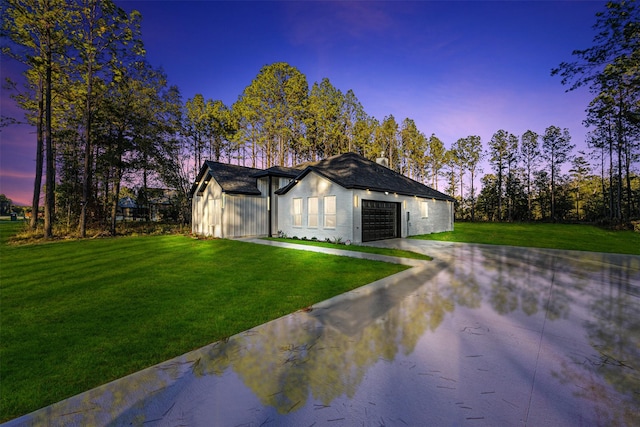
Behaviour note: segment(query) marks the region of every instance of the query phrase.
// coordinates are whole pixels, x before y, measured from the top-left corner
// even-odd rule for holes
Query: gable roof
[[[299,175],[304,168],[299,167],[301,166],[289,167],[277,166],[273,166],[267,169],[261,170],[253,176],[259,179],[259,177],[272,176],[283,177],[292,179]]]
[[[347,189],[357,189],[381,192],[390,192],[404,195],[453,201],[453,198],[379,164],[365,158],[355,153],[346,153],[328,158],[311,164],[288,185],[276,191],[276,194],[285,194],[300,180],[311,172],[315,172],[329,180]]]
[[[233,194],[260,195],[261,193],[257,186],[256,174],[263,171],[259,169],[210,161],[205,161],[191,189],[190,194],[192,195],[197,191],[203,191],[212,176],[221,187],[223,192]]]
[[[221,187],[223,192],[230,194],[262,195],[256,184],[259,177],[276,176],[293,179],[289,184],[274,193],[279,194],[286,194],[300,180],[310,173],[314,172],[335,183],[347,189],[358,189],[379,192],[390,192],[402,195],[453,201],[453,198],[361,156],[355,153],[347,153],[330,157],[320,161],[304,163],[295,167],[286,167],[276,166],[266,169],[260,169],[209,161],[205,161],[190,191],[191,196],[196,193],[204,190],[212,177]]]

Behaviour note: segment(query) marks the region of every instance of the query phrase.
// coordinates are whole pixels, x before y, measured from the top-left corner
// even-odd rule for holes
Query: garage
[[[400,203],[388,202],[369,200],[362,200],[362,242],[400,237],[399,234]]]

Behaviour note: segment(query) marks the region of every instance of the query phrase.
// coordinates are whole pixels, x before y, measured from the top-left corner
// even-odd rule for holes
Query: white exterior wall
[[[360,243],[362,239],[362,200],[371,200],[400,203],[400,237],[440,232],[453,230],[453,206],[451,202],[392,194],[388,194],[363,190],[348,190],[312,172],[304,178],[286,194],[279,197],[279,230],[288,236],[310,239],[314,237],[320,240],[339,238],[343,241],[349,240],[354,243]],[[335,195],[337,204],[337,224],[335,229],[327,229],[323,228],[324,218],[324,210],[323,199],[325,195]],[[318,227],[308,227],[308,197],[318,197]],[[302,226],[298,227],[293,226],[293,198],[303,198]],[[426,202],[428,206],[428,217],[422,217],[422,202]]]
[[[196,192],[192,200],[192,233],[199,235],[213,237],[222,237],[222,190],[215,180],[211,180],[202,193]]]
[[[279,217],[280,201],[281,197],[275,194],[275,191],[285,186],[290,183],[291,179],[283,177],[272,177],[271,189],[271,193],[270,199],[268,203],[268,208],[271,208],[269,213],[272,222],[271,231],[273,237],[277,237],[279,229]],[[268,182],[267,178],[264,178],[267,186],[268,186]],[[261,188],[261,191],[265,192]]]
[[[221,188],[216,180],[212,179],[201,194],[196,193],[192,201],[192,233],[200,235],[219,238],[229,238],[253,236],[266,236],[268,231],[267,200],[266,193],[264,196],[232,195],[223,193]],[[260,190],[264,192],[263,184],[259,183]],[[264,185],[266,189],[266,180]]]
[[[400,203],[400,216],[401,233],[400,237],[405,237],[424,234],[428,234],[453,230],[453,205],[451,202],[433,199],[425,199],[420,197],[399,195],[392,193],[388,194],[363,190],[355,190],[353,195],[355,207],[355,197],[358,198],[358,206],[354,208],[353,223],[353,242],[361,242],[362,234],[361,230],[362,214],[362,200],[373,200],[387,202]],[[428,217],[422,217],[422,202],[428,203]],[[409,217],[406,216],[409,211]]]
[[[266,178],[258,180],[258,186],[263,196],[233,195],[223,194],[220,186],[213,178],[201,194],[196,193],[192,201],[192,232],[195,234],[220,238],[228,238],[254,236],[266,236],[268,232],[268,204],[270,204],[272,219],[272,232],[275,236],[280,231],[291,237],[308,238],[349,240],[355,244],[362,241],[362,200],[374,200],[400,203],[400,211],[401,237],[434,233],[453,230],[453,206],[451,202],[367,191],[363,190],[348,190],[330,181],[312,171],[284,195],[278,196],[272,193],[270,203],[268,199],[268,182]],[[324,196],[336,196],[336,228],[324,228]],[[318,214],[317,227],[308,227],[308,197],[318,197]],[[293,198],[302,198],[302,227],[293,226]],[[272,191],[287,184],[288,179],[273,178]],[[423,217],[422,202],[427,202],[428,217]]]
[[[281,231],[289,237],[295,236],[300,238],[304,237],[310,239],[314,237],[320,240],[340,238],[344,241],[348,240],[355,241],[353,233],[353,219],[354,215],[353,202],[353,192],[333,183],[312,171],[284,195],[278,196],[278,229],[273,232]],[[336,196],[336,228],[324,228],[324,196]],[[318,227],[308,227],[308,197],[318,197]],[[293,225],[293,202],[294,198],[301,198],[303,207],[302,216],[302,226],[298,227]]]
[[[452,202],[433,199],[427,199],[415,197],[405,197],[406,203],[406,209],[403,205],[403,211],[410,211],[408,225],[405,212],[403,222],[403,237],[408,236],[436,233],[453,230],[454,219],[453,215],[454,209]],[[427,202],[427,217],[423,217],[423,212],[422,203]]]

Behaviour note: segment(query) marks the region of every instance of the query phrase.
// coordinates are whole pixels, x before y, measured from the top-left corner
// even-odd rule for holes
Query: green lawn
[[[221,339],[402,270],[405,266],[225,240],[198,240],[181,235],[133,237],[70,241],[18,246],[7,246],[7,237],[21,226],[20,222],[0,221],[0,421],[21,415],[120,377]]]
[[[362,252],[376,254],[422,260],[433,260],[433,258],[429,256],[415,252],[404,250],[385,248],[381,248],[369,246],[335,244],[327,242],[308,240],[277,238],[265,238],[265,240],[270,240],[305,245],[322,247],[343,250]]]
[[[455,242],[479,243],[488,244],[576,250],[640,255],[640,233],[629,231],[612,231],[588,225],[532,223],[468,223],[460,222],[455,224],[454,231],[413,237],[420,239]]]

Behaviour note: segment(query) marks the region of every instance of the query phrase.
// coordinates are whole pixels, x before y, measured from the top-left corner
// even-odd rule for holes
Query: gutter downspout
[[[272,237],[272,212],[271,208],[272,190],[272,176],[268,174],[268,193],[267,204],[268,226],[268,237]]]

